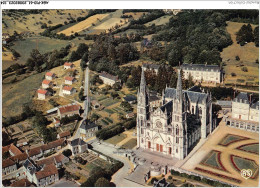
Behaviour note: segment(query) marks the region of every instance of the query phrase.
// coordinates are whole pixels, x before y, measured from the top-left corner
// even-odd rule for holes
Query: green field
[[[121,134],[117,135],[106,140],[104,141],[109,143],[115,145],[123,140],[127,137],[125,134]]]
[[[23,104],[27,103],[31,101],[36,91],[39,87],[40,86],[45,73],[46,72],[41,72],[43,73],[36,74],[29,77],[21,81],[17,82],[13,84],[7,84],[3,85],[2,100],[3,101],[2,106],[2,115],[5,117],[13,116],[21,113]]]

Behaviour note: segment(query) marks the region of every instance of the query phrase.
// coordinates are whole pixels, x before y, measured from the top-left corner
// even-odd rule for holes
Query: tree
[[[258,26],[256,27],[255,27],[253,35],[254,35],[254,40],[256,48],[257,47],[259,47],[259,26]]]
[[[88,53],[88,48],[89,48],[87,44],[83,43],[80,43],[76,51],[77,54],[81,59],[85,53]]]
[[[62,154],[67,157],[70,157],[72,155],[72,151],[69,149],[67,149],[63,151]]]
[[[237,35],[236,37],[237,43],[241,45],[241,46],[245,45],[246,42],[252,42],[254,41],[254,37],[252,27],[250,24],[246,25],[244,24],[237,33],[236,35]]]
[[[110,187],[110,183],[106,178],[102,177],[98,179],[95,184],[95,187]]]
[[[84,101],[85,99],[84,93],[84,89],[82,87],[78,95],[78,96],[81,101]]]

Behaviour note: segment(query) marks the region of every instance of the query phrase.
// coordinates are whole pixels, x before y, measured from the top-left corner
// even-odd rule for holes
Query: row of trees
[[[251,42],[255,42],[255,46],[259,47],[259,28],[258,26],[253,30],[251,25],[249,24],[246,25],[244,24],[237,33],[236,35],[236,39],[237,43],[241,45],[242,46],[244,46],[246,43]]]
[[[96,132],[96,136],[98,139],[105,140],[121,133],[124,131],[124,126],[123,128],[122,124],[118,123],[119,124],[116,124],[112,126],[102,129]]]

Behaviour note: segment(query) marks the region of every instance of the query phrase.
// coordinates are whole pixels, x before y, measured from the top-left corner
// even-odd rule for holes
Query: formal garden
[[[250,139],[249,138],[236,135],[231,134],[227,134],[220,142],[219,145],[225,146],[229,146],[230,144],[244,140]]]
[[[227,171],[223,165],[220,159],[221,153],[222,152],[214,150],[212,151],[202,160],[200,164],[214,168],[224,171]]]

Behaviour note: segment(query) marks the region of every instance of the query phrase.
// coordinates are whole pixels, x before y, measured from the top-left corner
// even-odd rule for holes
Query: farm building
[[[88,144],[86,142],[79,138],[75,139],[71,141],[68,141],[69,150],[70,148],[72,152],[73,157],[74,156],[77,154],[82,153],[86,151],[88,147]]]
[[[103,71],[99,76],[99,77],[103,82],[105,84],[112,86],[116,83],[120,83],[122,81],[116,76],[114,76],[108,73]]]
[[[49,94],[49,92],[47,90],[43,89],[38,89],[37,91],[38,95],[38,99],[42,100],[46,99]]]
[[[64,86],[63,89],[63,94],[68,95],[70,95],[76,92],[76,90],[72,87],[68,86]]]
[[[181,70],[182,68],[184,74],[184,78],[187,79],[189,78],[189,75],[192,76],[193,81],[198,82],[217,83],[221,83],[222,81],[222,73],[221,68],[217,65],[191,64],[182,64],[181,66]]]
[[[75,82],[78,81],[73,77],[68,76],[66,77],[65,78],[65,84],[71,85]]]
[[[154,64],[147,64],[145,63],[141,66],[143,66],[144,71],[149,70],[154,70],[157,75],[159,70],[160,65]]]
[[[57,139],[65,138],[64,139],[66,140],[71,137],[71,135],[70,131],[66,131],[62,132],[57,135]]]
[[[94,136],[96,131],[98,131],[98,126],[94,123],[86,120],[84,121],[83,121],[80,127],[80,138],[84,140],[85,140],[89,138]]]
[[[64,65],[64,69],[72,69],[74,65],[72,64],[74,63],[65,62]]]
[[[53,80],[55,78],[55,74],[50,72],[47,72],[45,75],[45,79],[48,80]]]
[[[42,86],[43,89],[50,88],[52,86],[52,82],[49,80],[45,79],[44,81],[43,79]]]
[[[58,108],[58,116],[61,118],[66,116],[66,115],[68,116],[72,116],[76,114],[80,115],[79,111],[80,109],[80,105],[75,104],[71,104],[69,105],[63,106]]]

